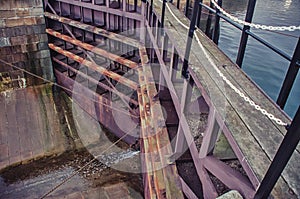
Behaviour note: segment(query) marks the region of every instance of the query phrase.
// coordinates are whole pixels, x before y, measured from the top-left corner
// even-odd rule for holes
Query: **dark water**
[[[282,84],[289,65],[289,62],[249,36],[248,43],[242,68],[272,99],[276,101]],[[253,21],[253,22],[267,25],[278,26],[300,25],[300,0],[257,0]],[[291,56],[292,56],[300,35],[300,31],[296,31],[292,32],[286,31],[281,34],[260,30],[251,29],[255,33]],[[236,60],[241,33],[242,32],[229,24],[221,20],[221,33],[219,43],[220,48],[234,61]],[[299,105],[300,99],[300,74],[298,74],[289,98],[284,110],[292,117],[293,117]],[[223,0],[223,8],[240,19],[244,19],[247,7],[247,0]]]

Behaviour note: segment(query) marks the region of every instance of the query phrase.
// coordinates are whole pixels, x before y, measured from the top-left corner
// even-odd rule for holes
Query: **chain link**
[[[267,111],[257,104],[251,99],[248,97],[235,86],[233,85],[231,81],[226,78],[225,76],[219,69],[215,64],[206,51],[200,41],[196,33],[197,32],[194,32],[194,36],[195,36],[197,42],[204,53],[209,62],[210,62],[217,73],[229,87],[237,93],[243,100],[247,102],[253,107],[271,120],[275,121],[278,125],[287,126],[287,123],[284,122],[280,119],[276,117],[272,114],[267,112]],[[168,4],[166,4],[167,7],[172,16],[176,19],[176,21],[180,23],[184,28],[188,29],[190,28],[183,23],[182,23],[172,11]],[[194,28],[196,28],[195,31],[197,31],[197,27]]]
[[[285,126],[288,124],[277,118],[272,114],[267,112],[267,111],[257,104],[252,100],[248,97],[235,86],[231,83],[217,67],[214,67],[217,72],[219,75],[223,80],[226,84],[230,86],[232,90],[233,90],[243,99],[247,102],[253,107],[257,110],[261,112],[262,114],[266,116],[270,119],[274,121],[279,125]],[[198,43],[200,42],[197,36],[198,35],[195,35]]]
[[[259,24],[251,23],[244,21],[233,16],[226,11],[221,7],[218,4],[215,0],[211,0],[211,1],[216,8],[223,14],[230,19],[245,26],[253,27],[253,28],[265,30],[280,31],[291,31],[300,30],[300,26],[272,26]]]

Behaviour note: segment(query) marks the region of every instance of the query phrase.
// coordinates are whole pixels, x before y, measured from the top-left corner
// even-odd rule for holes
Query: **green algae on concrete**
[[[34,86],[23,89],[9,90],[4,92],[0,92],[1,111],[0,114],[0,135],[1,139],[0,148],[0,170],[9,166],[23,163],[46,156],[50,156],[58,154],[83,147],[78,135],[74,124],[71,99],[63,92],[53,88],[53,86],[49,84],[43,84],[45,85]]]

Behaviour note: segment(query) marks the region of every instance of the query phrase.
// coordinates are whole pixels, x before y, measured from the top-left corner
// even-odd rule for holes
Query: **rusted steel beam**
[[[141,121],[141,126],[142,140],[144,148],[143,150],[147,166],[147,177],[152,179],[151,184],[145,186],[153,188],[148,190],[145,190],[145,192],[150,191],[144,196],[150,195],[152,199],[155,195],[155,198],[164,198],[166,191],[166,187],[165,182],[162,171],[163,166],[159,154],[159,150],[156,144],[156,138],[154,129],[153,120],[149,111],[149,98],[147,92],[145,92],[146,87],[145,78],[143,72],[140,67],[138,70],[140,84],[141,88],[137,90],[138,92],[140,107],[140,114],[142,114]]]
[[[51,35],[55,37],[59,38],[65,41],[78,46],[84,49],[92,52],[96,54],[109,59],[113,61],[117,62],[130,68],[133,69],[137,68],[138,64],[132,61],[119,56],[89,44],[85,43],[73,38],[55,31],[51,29],[46,29],[46,32]]]
[[[197,173],[200,178],[200,181],[207,181],[205,177],[205,175],[203,175],[203,167],[202,169],[200,158],[199,160],[198,150],[196,146],[186,118],[182,113],[181,115],[181,107],[179,98],[176,93],[173,83],[169,75],[169,72],[162,58],[162,56],[156,43],[155,44],[155,39],[154,37],[148,21],[146,21],[147,32],[149,33],[149,38],[150,38],[153,45],[153,47],[157,55],[158,60],[161,66],[161,69],[165,78],[166,83],[169,90],[170,90],[170,94],[175,108],[179,118],[180,118],[180,124],[182,128],[185,138],[186,141],[189,147],[193,160],[194,161]],[[183,55],[182,57],[179,51],[178,54],[183,60]],[[170,39],[170,34],[169,37]]]
[[[146,199],[153,199],[157,198],[157,193],[160,193],[157,189],[157,184],[154,184],[154,182],[158,182],[157,177],[154,173],[155,167],[154,169],[151,163],[152,163],[151,151],[149,145],[149,144],[153,143],[151,142],[152,141],[147,139],[147,128],[146,111],[144,108],[144,101],[145,95],[141,92],[141,88],[138,88],[137,92],[138,94],[138,98],[140,114],[141,126],[141,136],[142,138],[140,143],[141,149],[142,170],[144,175],[143,174],[144,180],[144,195]],[[141,84],[143,80],[141,76],[138,78],[142,81],[140,82]]]
[[[91,77],[80,71],[75,69],[67,64],[59,60],[54,57],[53,56],[53,60],[62,66],[66,68],[80,76],[86,79],[91,82],[92,82],[96,85],[98,85],[103,88],[123,98],[129,102],[134,104],[135,105],[139,105],[137,101],[120,92],[119,92],[115,89],[113,89],[105,84],[96,80]]]
[[[169,164],[168,159],[172,154],[172,150],[160,103],[158,100],[155,100],[155,96],[158,94],[156,89],[154,80],[145,47],[140,47],[140,53],[142,68],[138,69],[139,80],[140,82],[142,100],[139,97],[139,101],[143,100],[142,112],[143,110],[146,119],[145,123],[141,123],[142,128],[145,132],[143,135],[143,141],[149,141],[146,151],[151,151],[151,155],[154,155],[154,161],[152,158],[152,163],[154,167],[159,169],[160,173],[154,173],[157,174],[156,191],[159,198],[184,198],[181,187],[181,183],[178,174],[176,166],[172,164]]]
[[[77,62],[82,64],[95,71],[99,72],[99,73],[104,75],[125,85],[132,89],[137,90],[138,86],[137,83],[133,82],[133,81],[126,78],[118,74],[108,70],[107,69],[96,64],[70,52],[62,49],[63,48],[58,47],[51,43],[48,44],[48,45],[50,49],[51,49]]]
[[[136,40],[122,35],[107,31],[107,30],[90,25],[86,24],[70,19],[63,17],[47,12],[44,13],[46,17],[60,22],[86,31],[94,33],[113,40],[118,41],[131,46],[135,47],[139,47],[141,44],[140,42]]]
[[[80,6],[84,8],[88,8],[93,10],[100,11],[105,13],[117,15],[123,17],[130,18],[128,19],[133,19],[139,21],[143,18],[142,17],[140,14],[129,12],[125,12],[121,10],[112,8],[110,8],[106,6],[95,5],[91,3],[82,2],[74,0],[57,0],[57,1],[74,5]]]

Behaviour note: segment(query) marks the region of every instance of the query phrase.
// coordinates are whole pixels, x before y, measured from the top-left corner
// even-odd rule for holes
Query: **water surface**
[[[246,50],[244,61],[242,66],[244,70],[275,102],[279,94],[280,89],[289,66],[289,61],[286,60],[249,36],[248,44]],[[257,0],[253,20],[254,23],[276,26],[281,26],[300,25],[300,0]],[[300,35],[300,31],[289,32],[289,31],[276,33],[268,31],[252,29],[255,33],[291,56],[292,56]],[[231,25],[222,20],[221,23],[221,31],[219,43],[220,48],[234,61],[236,60],[241,32],[241,31],[235,28]],[[284,110],[292,117],[293,117],[299,105],[300,99],[300,75],[298,74]],[[244,19],[245,17],[247,6],[247,0],[237,0],[233,1],[227,0],[223,0],[223,8],[240,19]]]

